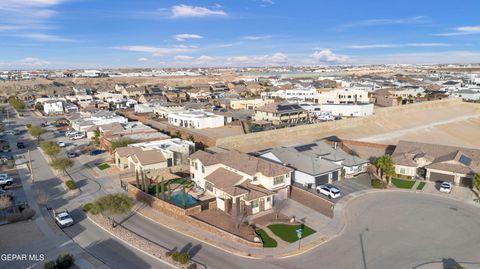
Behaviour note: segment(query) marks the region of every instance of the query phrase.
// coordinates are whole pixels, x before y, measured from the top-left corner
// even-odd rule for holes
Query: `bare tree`
[[[282,199],[276,198],[274,195],[273,204],[273,209],[275,216],[275,220],[278,220],[278,218],[283,209],[286,207],[286,199]]]
[[[1,197],[0,195],[0,210],[2,210],[11,206],[12,204],[10,197],[6,195],[2,195]]]
[[[242,223],[244,222],[245,218],[247,215],[245,211],[241,212],[239,212],[235,215],[234,216],[235,226],[237,231],[239,230]]]

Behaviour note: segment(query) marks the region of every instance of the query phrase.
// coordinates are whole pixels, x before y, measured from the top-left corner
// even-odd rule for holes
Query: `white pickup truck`
[[[54,209],[53,211],[55,222],[62,228],[66,227],[71,226],[74,224],[74,220],[73,219],[69,214],[68,210],[65,209],[65,210],[57,212]]]

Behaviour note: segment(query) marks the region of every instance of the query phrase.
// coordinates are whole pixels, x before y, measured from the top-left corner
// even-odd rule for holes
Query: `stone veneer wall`
[[[262,247],[262,243],[252,242],[220,229],[190,216],[202,212],[201,205],[196,206],[186,209],[181,208],[145,193],[129,183],[128,186],[128,195],[140,201],[144,202],[150,206],[155,210],[168,215],[178,220],[182,221],[198,228],[214,234],[224,239],[245,245],[255,247]],[[209,202],[209,208],[213,208],[216,207],[216,201]]]

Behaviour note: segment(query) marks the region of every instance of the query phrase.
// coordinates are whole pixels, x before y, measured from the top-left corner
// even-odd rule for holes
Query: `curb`
[[[98,227],[112,236],[132,247],[149,256],[169,266],[173,268],[180,268],[170,263],[151,254],[137,247],[118,237],[103,227],[87,216],[88,220],[95,224]]]
[[[190,238],[192,238],[206,244],[216,248],[222,251],[227,252],[233,255],[241,257],[248,258],[255,260],[261,259],[261,257],[257,257],[253,256],[243,255],[230,250],[225,249],[219,246],[204,240],[205,239],[198,238],[200,237],[193,236],[182,231],[171,227],[157,221],[156,221],[140,212],[137,211],[136,213],[149,220],[168,229],[177,233],[179,233]]]

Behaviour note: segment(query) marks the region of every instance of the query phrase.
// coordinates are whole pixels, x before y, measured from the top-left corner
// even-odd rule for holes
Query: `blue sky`
[[[113,67],[173,67],[230,66],[323,65],[348,64],[409,63],[480,63],[480,0],[464,0],[455,2],[444,0],[389,1],[369,0],[309,1],[269,0],[186,1],[144,0],[0,0],[0,69],[29,68],[90,68]]]

